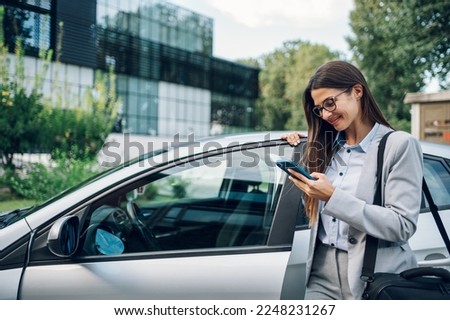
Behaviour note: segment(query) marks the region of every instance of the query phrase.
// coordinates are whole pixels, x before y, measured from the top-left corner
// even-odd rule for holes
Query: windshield
[[[0,230],[22,219],[36,211],[41,208],[73,192],[90,183],[114,172],[119,170],[123,167],[129,166],[135,163],[152,157],[168,151],[167,147],[146,154],[130,160],[125,163],[116,166],[103,171],[80,183],[70,188],[39,204],[32,206],[6,211],[0,212]]]
[[[124,167],[130,166],[138,162],[146,160],[169,151],[169,150],[186,147],[193,142],[183,142],[183,143],[160,149],[132,159],[126,162],[101,172],[84,181],[77,185],[70,188],[39,204],[25,208],[21,208],[10,211],[0,212],[0,230],[24,218],[42,208],[56,201],[95,181],[116,171],[120,170]]]
[[[21,219],[26,216],[27,212],[28,212],[34,207],[27,207],[25,208],[17,209],[9,211],[0,212],[0,229],[2,229],[11,224]]]

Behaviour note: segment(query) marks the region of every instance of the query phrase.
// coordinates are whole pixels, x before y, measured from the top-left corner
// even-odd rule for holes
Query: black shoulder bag
[[[367,282],[366,288],[361,299],[370,300],[450,300],[450,272],[444,268],[430,267],[419,267],[406,270],[398,274],[390,273],[374,273],[378,243],[378,239],[367,234],[366,242],[366,246],[361,279]],[[450,241],[429,190],[424,178],[422,188],[436,223],[447,248],[450,254]],[[387,139],[392,130],[384,136],[380,142],[378,153],[377,174],[377,187],[374,199],[374,204],[381,205],[381,182],[384,151]]]

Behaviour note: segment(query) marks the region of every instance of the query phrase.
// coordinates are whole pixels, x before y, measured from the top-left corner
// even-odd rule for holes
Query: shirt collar
[[[375,123],[375,124],[371,130],[362,141],[358,144],[351,147],[359,147],[365,152],[367,152],[371,143],[371,142],[377,131],[380,125],[379,123]],[[346,141],[345,138],[345,133],[342,131],[340,131],[337,136],[336,139],[336,144],[338,144],[340,148],[341,147],[345,146]]]

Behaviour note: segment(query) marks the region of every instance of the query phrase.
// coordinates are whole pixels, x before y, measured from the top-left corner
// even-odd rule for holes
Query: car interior
[[[232,161],[225,156],[213,165],[189,166],[183,165],[175,166],[139,180],[92,204],[81,235],[81,255],[101,255],[140,252],[251,246],[261,246],[266,244],[272,222],[276,200],[281,190],[280,170],[269,162],[260,161],[255,165],[242,166],[235,158],[242,158],[242,153],[233,153]],[[101,248],[115,246],[116,250]]]

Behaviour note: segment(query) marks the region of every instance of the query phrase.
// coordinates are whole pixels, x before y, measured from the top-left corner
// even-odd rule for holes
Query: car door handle
[[[446,257],[446,258],[439,259],[427,260],[419,261],[418,263],[420,267],[430,266],[431,267],[446,266],[450,266],[450,257]]]

